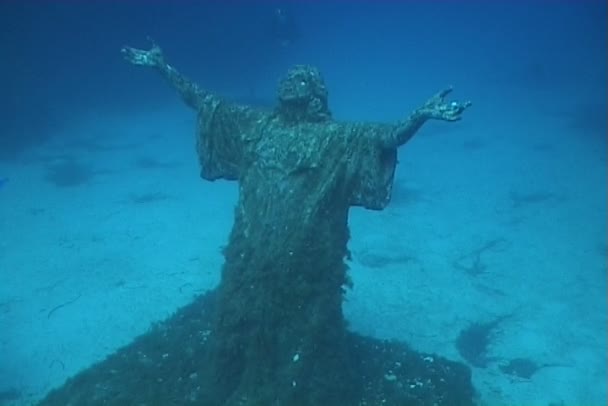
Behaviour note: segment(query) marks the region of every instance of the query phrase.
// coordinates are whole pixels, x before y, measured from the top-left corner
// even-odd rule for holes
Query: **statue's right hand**
[[[121,49],[124,59],[131,63],[131,64],[143,66],[153,66],[151,67],[160,66],[163,62],[163,57],[162,50],[158,46],[154,45],[151,49],[147,51],[126,46]]]

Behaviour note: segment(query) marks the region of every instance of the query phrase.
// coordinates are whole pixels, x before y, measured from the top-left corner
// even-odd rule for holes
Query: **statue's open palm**
[[[424,114],[428,115],[429,118],[447,121],[459,121],[462,117],[462,113],[471,105],[470,101],[462,103],[454,101],[450,102],[446,102],[446,97],[453,89],[450,87],[439,92],[428,100],[421,109]]]
[[[161,48],[155,45],[149,50],[143,50],[130,47],[126,46],[121,49],[123,56],[127,61],[135,65],[144,66],[149,66],[153,67],[162,65],[164,63],[164,59],[163,54]]]

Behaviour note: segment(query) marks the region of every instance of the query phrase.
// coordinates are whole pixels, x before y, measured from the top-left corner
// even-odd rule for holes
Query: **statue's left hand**
[[[454,101],[450,102],[446,102],[445,98],[453,89],[450,87],[439,92],[429,99],[420,110],[422,114],[431,119],[435,119],[447,121],[457,121],[461,119],[462,114],[472,103],[469,101],[463,103]]]

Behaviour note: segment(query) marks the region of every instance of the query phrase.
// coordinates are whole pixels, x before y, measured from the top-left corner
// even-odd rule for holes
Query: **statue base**
[[[179,310],[170,318],[153,326],[150,331],[137,338],[130,344],[71,378],[62,386],[52,391],[38,405],[45,406],[86,405],[90,406],[135,405],[203,405],[207,406],[232,405],[259,405],[254,401],[250,402],[246,399],[228,402],[214,398],[214,389],[209,352],[216,296],[214,290],[199,297],[192,303]],[[434,355],[418,353],[403,343],[375,339],[348,332],[342,347],[347,348],[348,359],[343,360],[341,371],[327,370],[327,381],[335,381],[337,376],[346,381],[340,387],[352,389],[333,394],[311,393],[309,399],[299,399],[296,404],[276,400],[274,406],[317,406],[316,399],[332,399],[332,406],[388,406],[473,405],[473,391],[469,367]],[[288,394],[297,383],[284,387],[285,399],[290,399]],[[318,390],[327,392],[327,388],[320,384]],[[323,382],[325,377],[317,376],[316,381]],[[280,394],[281,390],[275,387],[272,391]]]

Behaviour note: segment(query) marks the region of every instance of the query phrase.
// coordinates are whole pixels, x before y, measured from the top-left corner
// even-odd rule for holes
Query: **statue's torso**
[[[326,220],[330,217],[340,216],[345,224],[349,203],[348,161],[346,156],[347,146],[344,133],[338,124],[303,124],[290,126],[272,122],[262,128],[261,133],[241,173],[239,207],[238,213],[249,226],[277,233],[296,224],[302,229],[309,227],[313,228],[332,223]]]

